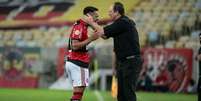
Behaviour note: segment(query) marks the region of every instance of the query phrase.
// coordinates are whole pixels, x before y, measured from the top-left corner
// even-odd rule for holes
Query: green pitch
[[[71,94],[71,92],[69,91],[51,90],[43,89],[8,89],[0,88],[0,101],[69,101]],[[138,101],[197,101],[197,96],[195,95],[183,94],[157,93],[139,92],[137,93]],[[87,90],[85,93],[83,100],[84,101],[99,101],[97,95],[100,95],[99,98],[102,97],[104,101],[116,101],[116,99],[114,99],[110,96],[110,92],[99,92],[99,94],[95,93],[95,91]]]

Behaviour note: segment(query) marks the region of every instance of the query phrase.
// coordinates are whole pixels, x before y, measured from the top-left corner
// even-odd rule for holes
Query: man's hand
[[[95,31],[97,31],[94,33],[100,35],[98,36],[103,36],[104,34],[104,32],[103,27],[102,27],[96,23],[93,19],[93,18],[90,14],[86,14],[88,15],[83,17],[85,18],[83,18],[85,22],[92,26]]]
[[[84,18],[83,18],[85,22],[89,24],[90,26],[92,23],[96,23],[95,22],[93,18],[90,14],[86,14],[88,15],[84,16]]]

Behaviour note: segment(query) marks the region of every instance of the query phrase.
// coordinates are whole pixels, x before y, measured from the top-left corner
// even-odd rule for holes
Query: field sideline
[[[68,99],[70,98],[71,94],[71,92],[69,91],[56,90],[40,89],[10,89],[0,88],[0,101],[69,101]],[[138,101],[197,101],[197,97],[194,93],[194,95],[190,94],[181,94],[163,93],[155,93],[141,92],[137,92]],[[99,96],[99,100],[96,93],[94,92],[96,91],[87,90],[85,95],[84,96],[83,101],[99,101],[100,97],[104,98],[103,99],[103,101],[116,101],[116,99],[114,99],[110,96],[110,92],[99,92],[101,96]]]

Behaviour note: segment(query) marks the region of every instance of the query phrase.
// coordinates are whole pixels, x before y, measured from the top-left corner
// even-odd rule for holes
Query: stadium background
[[[26,100],[35,101],[39,101],[38,97],[47,100],[64,100],[70,97],[70,92],[71,86],[69,82],[63,74],[64,58],[65,51],[68,41],[69,30],[74,21],[75,21],[82,16],[82,9],[87,6],[90,5],[96,6],[99,10],[100,16],[100,24],[103,26],[110,23],[110,20],[107,14],[108,7],[117,0],[110,0],[106,1],[102,0],[0,0],[0,88],[0,101],[8,101],[12,100],[21,101]],[[139,33],[140,43],[144,60],[143,68],[141,72],[138,84],[138,97],[139,101],[176,101],[180,100],[185,101],[196,101],[196,95],[195,97],[198,75],[198,62],[194,59],[200,45],[198,36],[201,31],[201,0],[120,0],[125,6],[127,15],[136,22],[136,26]],[[111,66],[112,48],[112,39],[106,40],[99,39],[89,46],[90,53],[93,57],[93,63],[90,68],[91,70],[91,78],[90,86],[84,98],[86,100],[91,101],[95,99],[108,101],[113,99],[109,92],[111,88],[112,78]],[[66,91],[54,90],[46,90],[49,89],[63,89]],[[32,88],[32,90],[26,89],[24,88]]]

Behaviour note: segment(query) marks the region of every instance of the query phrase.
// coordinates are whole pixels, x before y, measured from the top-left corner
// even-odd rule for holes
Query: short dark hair
[[[85,15],[88,13],[96,11],[97,11],[99,10],[95,7],[91,6],[88,6],[84,8],[83,13]]]
[[[122,3],[120,2],[115,2],[113,8],[114,12],[117,12],[115,11],[119,12],[120,15],[124,15],[125,13],[124,7]]]

